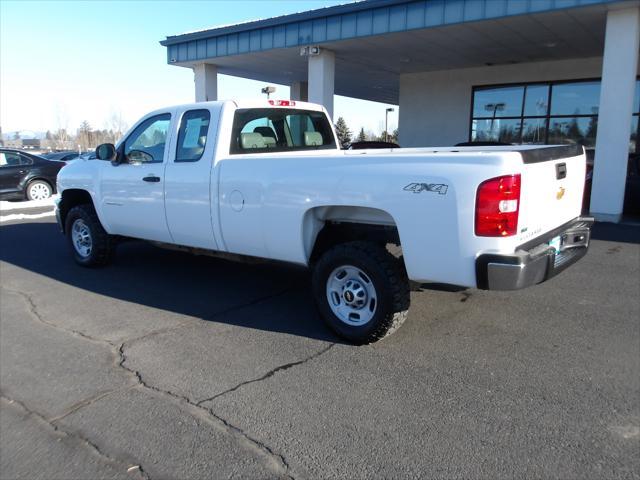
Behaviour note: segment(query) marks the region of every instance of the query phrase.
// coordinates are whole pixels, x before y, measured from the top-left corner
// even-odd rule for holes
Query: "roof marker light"
[[[295,106],[295,101],[289,100],[268,100],[268,103],[273,106]]]

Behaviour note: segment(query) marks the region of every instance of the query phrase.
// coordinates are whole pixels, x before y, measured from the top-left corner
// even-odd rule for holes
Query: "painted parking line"
[[[0,216],[0,223],[19,220],[45,218],[43,217],[55,216],[55,210],[45,212],[32,214],[19,213]]]

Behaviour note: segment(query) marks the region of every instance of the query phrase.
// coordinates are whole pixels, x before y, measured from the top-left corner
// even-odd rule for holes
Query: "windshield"
[[[244,109],[236,111],[234,118],[230,154],[292,151],[326,149],[337,149],[330,124],[323,112],[295,109],[267,108],[265,109]]]

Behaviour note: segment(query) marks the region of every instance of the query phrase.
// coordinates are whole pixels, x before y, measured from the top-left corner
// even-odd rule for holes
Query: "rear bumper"
[[[513,290],[525,288],[545,281],[558,274],[576,262],[587,253],[590,239],[590,231],[595,219],[591,217],[579,217],[547,234],[521,246],[513,254],[481,254],[476,261],[477,288],[491,290]],[[556,237],[560,237],[560,245],[558,250],[547,243]]]

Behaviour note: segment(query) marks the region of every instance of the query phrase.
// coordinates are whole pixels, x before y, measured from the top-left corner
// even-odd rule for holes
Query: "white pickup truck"
[[[371,343],[393,332],[405,320],[409,306],[410,282],[434,282],[486,289],[518,289],[543,282],[581,258],[588,249],[592,219],[580,216],[585,174],[585,158],[582,146],[548,146],[430,148],[341,151],[326,111],[319,105],[283,100],[205,102],[166,108],[147,114],[116,145],[104,144],[96,149],[98,160],[79,160],[64,167],[58,176],[58,221],[76,261],[85,267],[107,264],[120,237],[131,237],[196,252],[242,258],[257,257],[310,266],[316,306],[335,333],[355,343]],[[390,254],[390,243],[401,246],[401,257]]]

